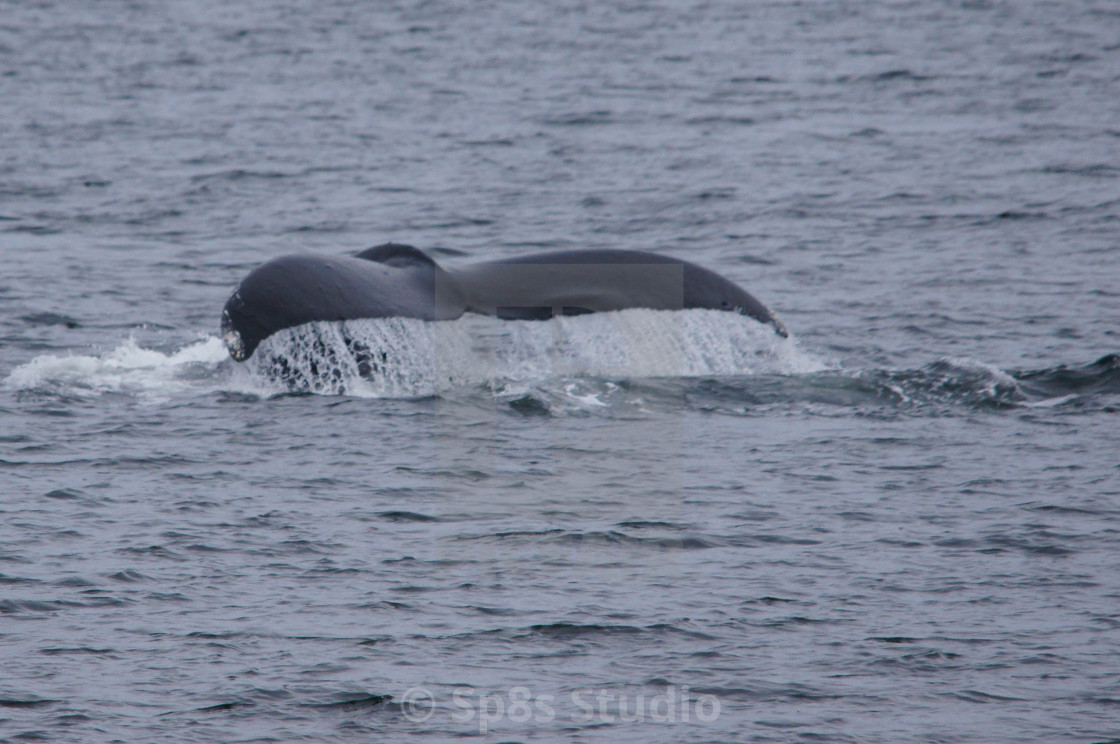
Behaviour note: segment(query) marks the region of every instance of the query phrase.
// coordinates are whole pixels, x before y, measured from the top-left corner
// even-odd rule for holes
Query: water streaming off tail
[[[776,336],[771,328],[743,316],[709,310],[656,311],[639,309],[536,321],[503,321],[475,315],[444,323],[401,318],[313,323],[279,332],[267,340],[245,366],[245,373],[286,390],[385,397],[410,397],[428,395],[464,385],[546,380],[561,377],[677,377],[803,373],[824,369],[823,363],[797,347],[794,341]]]

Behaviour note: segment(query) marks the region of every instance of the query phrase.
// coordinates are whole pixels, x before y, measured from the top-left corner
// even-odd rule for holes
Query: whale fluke
[[[246,276],[224,306],[221,321],[221,335],[234,360],[246,361],[265,338],[280,330],[310,322],[389,317],[407,317],[428,320],[452,320],[467,312],[520,320],[538,320],[550,317],[636,308],[668,310],[701,308],[737,312],[772,326],[777,335],[788,336],[784,326],[770,309],[730,280],[690,262],[641,251],[617,250],[582,250],[551,252],[445,268],[419,249],[404,244],[388,243],[366,249],[353,256],[286,255],[266,262]]]

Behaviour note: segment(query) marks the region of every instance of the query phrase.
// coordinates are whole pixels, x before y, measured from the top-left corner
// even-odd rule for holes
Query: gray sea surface
[[[1120,7],[1109,0],[1038,1],[576,2],[44,1],[0,0],[0,740],[15,742],[515,741],[630,742],[1120,742]],[[531,322],[471,317],[440,323],[393,319],[314,324],[276,334],[247,365],[232,362],[218,337],[219,312],[239,280],[269,257],[300,251],[343,256],[388,240],[416,245],[447,265],[567,248],[643,249],[696,262],[735,280],[776,311],[793,334],[782,340],[748,317],[710,311],[631,311]],[[343,335],[385,352],[374,375],[346,359]]]

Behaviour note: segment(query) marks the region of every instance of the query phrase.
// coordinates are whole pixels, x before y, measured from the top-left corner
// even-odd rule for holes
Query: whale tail
[[[739,313],[771,326],[779,337],[789,336],[785,326],[770,309],[733,282],[712,271],[683,260],[640,251],[610,250],[582,250],[554,252],[445,269],[420,249],[403,244],[385,243],[346,257],[291,255],[270,260],[247,275],[226,303],[221,318],[221,337],[234,360],[246,361],[265,338],[280,330],[312,322],[372,318],[402,317],[426,320],[453,320],[468,311],[508,319],[535,320],[567,315],[641,308],[660,310],[711,309]]]

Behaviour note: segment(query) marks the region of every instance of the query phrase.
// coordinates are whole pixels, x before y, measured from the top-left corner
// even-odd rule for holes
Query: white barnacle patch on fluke
[[[222,336],[222,340],[230,355],[235,360],[241,362],[245,361],[246,357],[244,344],[241,335],[238,331],[230,329]]]

